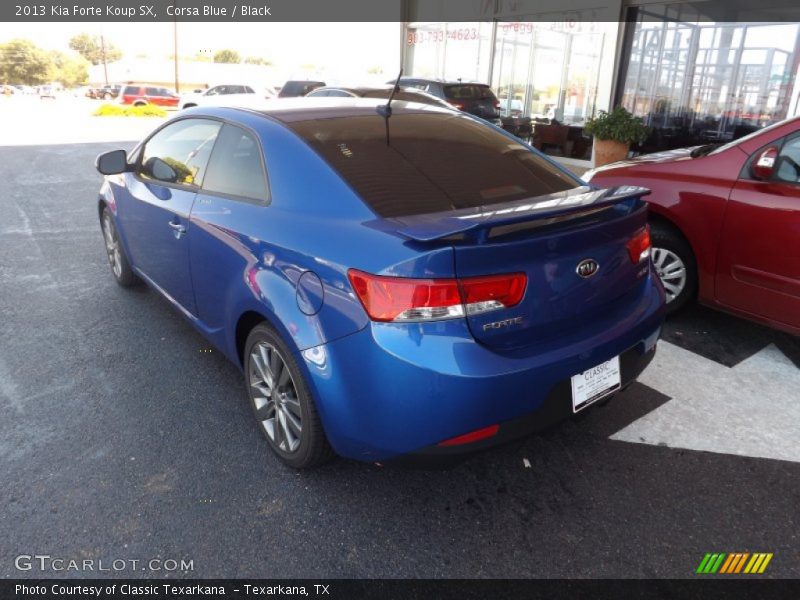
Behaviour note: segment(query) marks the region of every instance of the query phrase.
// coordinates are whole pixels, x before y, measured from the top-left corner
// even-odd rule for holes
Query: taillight
[[[347,273],[352,286],[371,320],[386,322],[390,321],[399,322],[429,321],[456,318],[511,307],[519,303],[524,295],[528,277],[523,273],[454,279],[416,279],[375,275],[352,269]]]
[[[525,291],[527,280],[527,276],[523,273],[502,275],[466,278],[460,280],[463,301],[467,314],[477,314],[494,310],[515,306],[521,301]]]
[[[464,110],[465,105],[466,104],[462,102],[451,101],[447,102],[453,107],[459,110]]]
[[[631,262],[637,264],[649,258],[651,245],[649,224],[635,236],[627,242],[627,247]]]

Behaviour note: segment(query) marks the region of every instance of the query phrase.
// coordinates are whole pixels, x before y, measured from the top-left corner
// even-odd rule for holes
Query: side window
[[[800,134],[795,134],[794,136],[787,139],[782,148],[776,160],[776,165],[774,173],[774,177],[776,180],[793,183],[800,183]]]
[[[268,200],[268,193],[260,146],[252,134],[238,127],[226,124],[223,128],[213,151],[203,182],[203,188],[206,192],[241,197],[264,203]]]
[[[145,90],[145,95],[151,96],[155,96],[159,95],[158,90],[158,88],[152,87],[146,87]]]
[[[256,92],[252,88],[248,86],[244,86],[244,93],[247,93],[252,94]]]
[[[330,95],[330,90],[324,89],[316,89],[318,90],[313,90],[306,95],[309,97],[326,97]]]
[[[329,90],[327,94],[327,96],[332,97],[353,97],[353,95],[343,90]]]
[[[223,91],[225,87],[226,86],[216,86],[209,89],[206,93],[206,95],[211,96],[218,95],[225,92]]]
[[[163,128],[147,141],[142,151],[141,161],[137,171],[142,178],[171,183],[199,186],[202,182],[211,153],[221,127],[221,123],[205,119],[187,119],[178,121]]]

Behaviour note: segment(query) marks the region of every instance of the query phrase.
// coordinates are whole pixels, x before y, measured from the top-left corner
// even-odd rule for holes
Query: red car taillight
[[[460,317],[514,306],[520,302],[524,294],[528,277],[523,273],[452,279],[416,279],[375,275],[352,269],[347,273],[352,286],[370,318],[375,321],[389,322],[428,321]]]
[[[635,236],[627,242],[627,247],[631,262],[637,264],[646,259],[649,258],[651,245],[649,224]]]

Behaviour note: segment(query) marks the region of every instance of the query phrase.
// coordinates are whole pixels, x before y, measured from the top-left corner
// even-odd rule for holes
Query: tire
[[[263,321],[253,328],[245,342],[244,363],[244,373],[250,404],[259,427],[273,451],[287,465],[296,469],[305,469],[321,465],[333,458],[334,453],[324,432],[321,421],[307,383],[293,355],[276,331]]]
[[[146,106],[147,104],[146,102],[138,101],[136,102],[134,102],[133,106],[137,107],[140,106]]]
[[[188,103],[183,106],[184,111],[186,109],[192,108],[197,106],[196,104],[192,103]]]
[[[132,287],[142,282],[131,268],[119,239],[115,224],[111,213],[107,207],[102,210],[101,222],[101,226],[103,233],[107,255],[115,281],[122,287]]]
[[[651,232],[652,258],[654,267],[660,278],[667,294],[667,315],[673,314],[694,298],[697,292],[698,282],[696,261],[691,248],[683,236],[674,228],[659,222],[651,222]]]

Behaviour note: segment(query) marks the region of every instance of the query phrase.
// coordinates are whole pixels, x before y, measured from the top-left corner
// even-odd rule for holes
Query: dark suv
[[[110,100],[118,97],[119,94],[122,87],[120,84],[109,84],[93,90],[92,89],[90,97],[99,99]]]
[[[420,89],[447,102],[455,108],[474,115],[491,122],[498,126],[503,126],[500,117],[500,103],[489,85],[475,82],[446,81],[438,79],[430,79],[410,77],[401,77],[399,82],[401,86]],[[396,82],[390,80],[390,85]]]
[[[179,100],[179,96],[163,87],[132,85],[126,85],[119,94],[119,100],[121,104],[140,106],[151,104],[166,107],[177,107]]]
[[[295,80],[291,81],[287,81],[282,87],[278,95],[279,98],[294,97],[300,97],[304,96],[313,90],[317,88],[325,86],[325,82],[317,81],[300,81]]]

